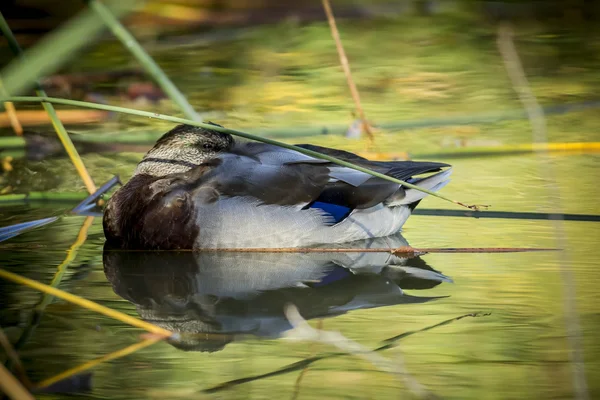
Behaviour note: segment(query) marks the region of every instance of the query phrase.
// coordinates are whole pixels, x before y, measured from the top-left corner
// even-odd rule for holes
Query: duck
[[[113,194],[107,202],[103,217],[103,228],[107,244],[113,248],[153,250],[271,248],[297,248],[338,245],[353,241],[390,236],[399,232],[415,208],[427,194],[421,191],[291,149],[238,137],[215,129],[184,124],[175,127],[160,137],[137,165],[131,178]],[[452,166],[444,163],[425,161],[373,161],[347,151],[310,144],[297,144],[300,148],[316,151],[401,180],[434,192],[448,184]]]

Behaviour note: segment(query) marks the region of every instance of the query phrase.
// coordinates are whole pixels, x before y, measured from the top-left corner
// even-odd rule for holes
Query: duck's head
[[[179,125],[162,136],[148,152],[140,162],[133,175],[145,174],[155,176],[163,176],[175,173],[185,172],[210,159],[220,152],[226,151],[234,145],[233,137],[228,134],[189,125]]]

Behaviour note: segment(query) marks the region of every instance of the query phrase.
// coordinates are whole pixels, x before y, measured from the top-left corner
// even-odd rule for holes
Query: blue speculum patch
[[[352,210],[348,207],[343,206],[339,205],[321,202],[316,201],[310,205],[310,208],[317,208],[322,210],[329,215],[334,219],[335,223],[337,223],[346,218]]]

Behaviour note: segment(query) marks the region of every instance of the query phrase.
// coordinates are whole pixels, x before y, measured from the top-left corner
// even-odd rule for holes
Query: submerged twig
[[[52,124],[62,144],[84,183],[89,193],[95,193],[96,187],[79,154],[57,114],[52,104],[44,102],[42,102],[42,106],[46,111],[52,122]],[[23,60],[23,52],[12,32],[7,22],[0,12],[0,29],[9,43],[14,54]],[[37,96],[46,96],[46,93],[38,82],[35,83]]]
[[[344,352],[331,352],[325,354],[314,356],[288,365],[271,372],[227,381],[202,391],[204,393],[213,393],[231,388],[241,384],[272,377],[304,369],[307,366],[317,361],[349,355]],[[397,346],[396,342],[407,337],[420,332],[424,332],[435,328],[449,324],[467,317],[478,317],[490,315],[489,313],[469,313],[443,321],[439,323],[418,330],[406,332],[383,341],[384,344],[371,351],[377,352],[387,350]]]
[[[569,356],[572,367],[574,392],[577,398],[585,400],[589,398],[588,386],[585,373],[585,366],[583,354],[581,328],[576,303],[576,291],[574,277],[571,267],[571,262],[567,251],[560,253],[559,267],[561,272],[564,292],[564,310],[567,335],[569,346]],[[513,87],[527,113],[532,129],[532,142],[547,143],[547,128],[544,113],[530,87],[512,38],[513,34],[510,25],[499,26],[497,43]],[[553,163],[546,149],[541,148],[536,150],[536,154],[540,157],[540,174],[545,177],[547,182],[553,182],[552,186],[547,184],[548,198],[556,210],[562,209],[558,195],[560,193],[553,167]],[[556,236],[556,240],[559,245],[566,247],[566,234],[562,218],[558,215],[552,219]]]
[[[298,310],[295,306],[290,304],[285,308],[285,314],[294,329],[286,333],[286,336],[295,340],[304,340],[320,342],[332,345],[347,353],[361,357],[368,361],[380,370],[401,377],[411,392],[420,397],[432,397],[425,387],[409,374],[404,365],[402,358],[398,357],[401,362],[393,362],[383,357],[355,342],[347,338],[338,332],[325,331],[312,328],[304,318],[300,314]]]
[[[363,129],[367,134],[372,143],[375,140],[369,124],[365,116],[360,99],[359,93],[351,74],[349,63],[343,47],[332,10],[330,5],[329,0],[322,0],[323,5],[331,31],[333,39],[334,39],[341,64],[357,111],[361,119]]]
[[[111,111],[168,121],[181,124],[185,124],[204,128],[269,144],[296,151],[316,158],[323,159],[342,166],[363,172],[376,177],[399,184],[405,187],[410,188],[470,209],[477,210],[489,207],[488,205],[471,205],[451,199],[440,194],[392,177],[354,164],[349,162],[314,151],[293,145],[235,130],[182,118],[144,111],[95,103],[48,97],[22,96],[15,96],[2,99],[0,101],[27,102],[38,102],[40,101],[59,104],[63,104]]]
[[[43,380],[35,385],[36,388],[42,388],[50,386],[58,382],[69,378],[92,368],[104,362],[124,357],[165,339],[165,336],[157,336],[148,338],[119,350],[118,350],[82,364],[51,377]]]
[[[405,332],[382,341],[383,345],[373,350],[374,351],[379,351],[388,349],[396,346],[396,343],[400,340],[417,333],[425,332],[442,326],[448,325],[452,323],[468,317],[472,317],[474,318],[488,316],[492,314],[489,312],[476,312],[466,314],[446,320],[430,326],[416,330]]]
[[[97,0],[87,0],[90,7],[104,22],[111,31],[121,42],[137,59],[145,69],[156,81],[173,102],[176,103],[186,116],[193,120],[202,121],[201,117],[188,102],[186,98],[173,83],[152,58],[148,55],[129,31],[125,28],[105,5]]]

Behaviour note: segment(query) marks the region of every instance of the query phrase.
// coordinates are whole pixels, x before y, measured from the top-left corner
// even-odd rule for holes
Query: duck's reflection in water
[[[408,295],[403,290],[432,288],[451,279],[433,269],[420,257],[406,258],[395,256],[385,252],[365,253],[260,253],[228,252],[140,252],[116,251],[104,248],[104,271],[116,294],[136,305],[137,310],[142,319],[172,331],[181,333],[182,339],[172,343],[175,347],[186,350],[215,351],[244,334],[273,338],[292,328],[284,314],[284,305],[291,303],[295,305],[305,319],[331,317],[353,310],[411,303],[422,303],[441,298]],[[401,235],[357,242],[343,246],[349,248],[395,248],[408,245]]]

